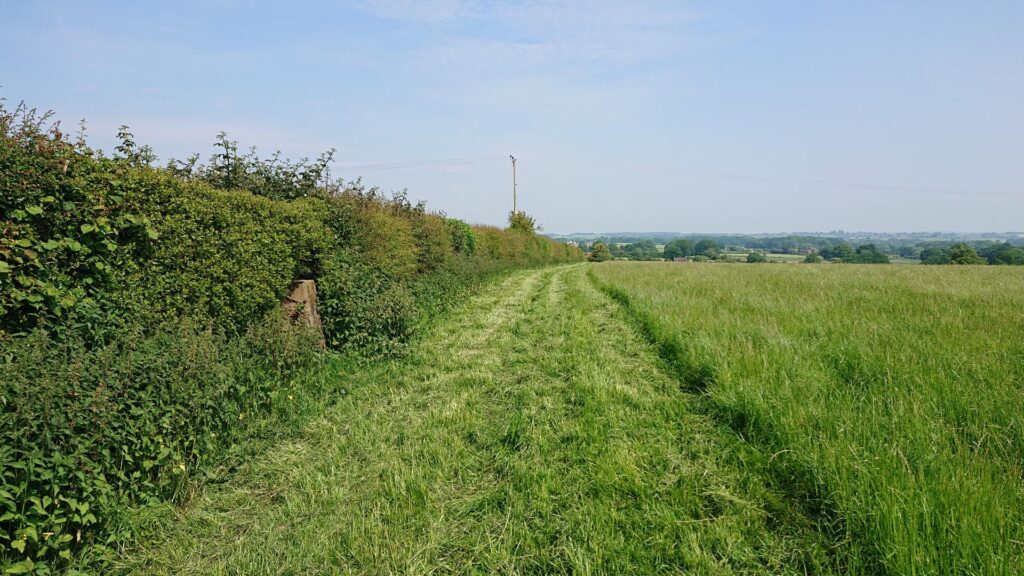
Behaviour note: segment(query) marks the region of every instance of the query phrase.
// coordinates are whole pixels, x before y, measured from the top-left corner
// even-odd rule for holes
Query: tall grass
[[[609,263],[592,269],[596,282],[626,305],[679,371],[683,383],[705,392],[708,409],[722,421],[773,455],[772,471],[777,482],[817,517],[822,529],[831,533],[851,572],[903,574],[1018,574],[1024,572],[1024,427],[1024,272],[1015,269],[972,267],[942,268],[847,266],[748,266]]]

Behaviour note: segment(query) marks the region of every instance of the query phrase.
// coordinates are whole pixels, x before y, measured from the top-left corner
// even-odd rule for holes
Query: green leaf
[[[29,206],[25,208],[26,212],[31,215],[38,215],[42,214],[43,210],[42,206]]]
[[[97,229],[96,228],[95,226],[91,224],[82,224],[80,228],[81,232],[84,233],[88,233],[93,231]]]
[[[6,262],[2,261],[0,261],[0,273],[5,273],[3,274],[9,273],[11,269],[10,265]]]
[[[67,243],[67,247],[72,251],[77,252],[82,249],[82,245],[77,241],[73,240],[69,240]]]
[[[25,539],[19,539],[11,542],[10,544],[11,548],[15,549],[24,554],[24,552],[27,542]]]
[[[149,238],[155,240],[159,237],[159,233],[154,229],[149,227],[146,228],[146,233]]]
[[[26,559],[22,561],[11,565],[3,572],[6,574],[24,574],[33,571],[35,567],[35,563],[30,559]]]

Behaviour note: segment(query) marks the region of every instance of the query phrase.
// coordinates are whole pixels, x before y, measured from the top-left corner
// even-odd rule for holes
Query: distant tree
[[[1024,248],[1014,246],[1008,242],[999,243],[997,242],[984,246],[978,250],[979,255],[986,259],[989,264],[1016,265],[1024,265]]]
[[[747,256],[746,261],[748,263],[767,263],[768,261],[767,257],[763,253],[759,252],[752,252]]]
[[[985,264],[986,260],[981,257],[973,247],[963,242],[959,242],[949,248],[950,263],[962,265]]]
[[[869,264],[887,264],[891,262],[888,255],[882,252],[873,244],[867,244],[858,247],[852,257],[844,260],[844,262],[862,263]]]
[[[658,250],[657,246],[653,241],[644,239],[627,244],[622,247],[622,255],[631,260],[641,260],[645,261],[652,260],[656,260],[661,258],[661,254]]]
[[[919,250],[915,246],[909,245],[903,245],[898,248],[898,255],[903,258],[916,258],[919,254]]]
[[[815,253],[810,253],[804,258],[803,262],[810,264],[818,263],[822,262],[822,258],[819,254]]]
[[[855,251],[852,245],[844,243],[823,248],[820,253],[821,257],[827,260],[835,260],[848,261],[853,258]]]
[[[923,264],[932,265],[943,265],[951,263],[951,257],[948,249],[933,246],[933,247],[924,248],[920,254],[920,259]]]
[[[994,264],[998,253],[1008,247],[1013,247],[1007,242],[999,242],[984,241],[980,242],[974,243],[974,247],[979,256],[985,259],[990,264]]]
[[[843,261],[847,261],[852,259],[855,253],[855,251],[851,244],[840,244],[834,248],[835,258]]]
[[[537,225],[534,218],[529,216],[524,212],[520,211],[518,212],[510,212],[508,216],[508,228],[511,230],[515,230],[529,234],[533,234],[540,229]]]
[[[604,262],[612,259],[612,255],[607,246],[603,242],[597,241],[592,245],[590,253],[588,257],[589,260],[595,262]]]
[[[666,260],[672,260],[678,257],[690,257],[693,253],[694,247],[694,243],[688,239],[681,238],[672,241],[665,245],[663,255]]]
[[[995,258],[995,264],[1006,265],[1024,265],[1024,248],[1011,246],[1007,249],[1000,251]]]
[[[711,260],[710,258],[704,255],[695,255],[690,259],[694,262],[707,262]]]
[[[693,250],[693,254],[699,256],[704,256],[710,259],[717,257],[720,249],[718,243],[711,239],[706,238],[697,242]]]

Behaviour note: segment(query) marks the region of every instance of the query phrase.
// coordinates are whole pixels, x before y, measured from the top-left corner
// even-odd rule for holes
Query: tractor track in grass
[[[693,399],[665,369],[654,348],[639,334],[617,305],[589,282],[583,265],[520,271],[486,288],[428,331],[405,358],[342,374],[348,393],[298,437],[250,462],[225,483],[209,487],[160,526],[161,538],[124,554],[115,568],[120,572],[146,574],[746,574],[828,572],[829,556],[820,536],[757,476],[760,456],[690,408]]]

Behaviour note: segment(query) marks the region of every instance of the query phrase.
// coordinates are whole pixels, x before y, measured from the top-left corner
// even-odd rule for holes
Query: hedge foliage
[[[126,129],[116,154],[109,157],[65,136],[47,117],[22,108],[9,112],[0,107],[0,492],[0,571],[46,572],[86,546],[96,549],[124,537],[113,529],[122,506],[173,497],[185,479],[199,473],[229,445],[244,438],[247,420],[272,416],[285,391],[297,390],[323,357],[308,330],[286,324],[277,308],[294,279],[317,279],[325,339],[331,350],[372,355],[399,353],[422,320],[456,302],[464,291],[487,276],[508,268],[583,259],[578,250],[525,231],[470,225],[410,203],[403,194],[388,198],[357,183],[322,182],[323,162],[273,165],[249,155],[238,156],[232,143],[221,137],[221,152],[203,166],[195,158],[158,169],[148,149],[136,147]]]

